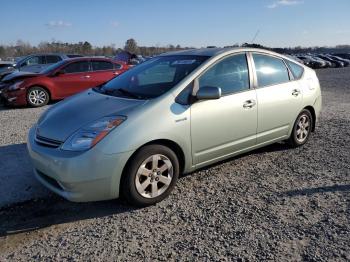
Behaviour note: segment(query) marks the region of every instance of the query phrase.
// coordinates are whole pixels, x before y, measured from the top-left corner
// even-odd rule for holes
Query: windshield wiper
[[[116,90],[116,91],[120,91],[119,92],[124,94],[130,97],[137,98],[135,99],[140,99],[140,96],[137,95],[125,89],[121,88],[117,89]]]

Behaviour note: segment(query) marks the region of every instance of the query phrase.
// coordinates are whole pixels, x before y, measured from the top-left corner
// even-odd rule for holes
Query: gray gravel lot
[[[0,261],[15,260],[58,260],[62,261],[81,260],[152,261],[156,260],[183,261],[235,260],[240,261],[274,260],[279,261],[350,261],[350,68],[321,70],[317,72],[322,85],[324,106],[316,131],[304,148],[291,149],[283,144],[276,144],[207,168],[180,178],[177,186],[169,198],[155,206],[141,209],[131,208],[119,200],[79,204],[71,203],[51,194],[23,202],[0,208]],[[30,176],[30,163],[15,161],[25,158],[25,134],[42,109],[0,110],[1,127],[0,157],[7,160],[1,160],[1,189],[9,185],[6,178],[10,178],[12,169],[5,169],[12,163],[26,176]],[[8,152],[12,152],[13,157],[7,157]],[[1,199],[4,193],[0,189]],[[35,195],[36,189],[31,191]]]

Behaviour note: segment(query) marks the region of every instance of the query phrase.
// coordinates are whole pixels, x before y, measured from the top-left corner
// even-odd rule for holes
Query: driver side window
[[[223,95],[227,95],[243,91],[249,89],[249,77],[247,61],[245,54],[236,54],[238,55],[233,55],[220,61],[206,71],[199,79],[199,88],[206,86],[211,86],[220,87]]]

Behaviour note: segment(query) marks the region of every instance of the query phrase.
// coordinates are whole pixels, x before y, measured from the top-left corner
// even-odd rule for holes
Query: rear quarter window
[[[105,61],[92,61],[92,67],[93,71],[111,70],[113,69],[113,64],[111,62]]]
[[[62,60],[60,56],[48,55],[50,56],[46,56],[46,62],[47,64],[51,64],[56,63]]]
[[[305,69],[301,66],[291,61],[287,60],[285,60],[285,61],[292,73],[294,77],[294,79],[300,79],[302,77],[304,70]]]

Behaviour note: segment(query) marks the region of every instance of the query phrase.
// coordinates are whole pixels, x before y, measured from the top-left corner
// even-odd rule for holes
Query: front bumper
[[[10,91],[6,88],[4,88],[1,92],[1,96],[5,103],[5,104],[9,105],[18,106],[22,106],[27,104],[26,99],[26,91],[23,89],[16,90],[14,91]]]
[[[34,173],[37,179],[45,186],[57,194],[71,201],[78,202],[97,201],[118,198],[120,181],[123,169],[127,161],[132,154],[132,151],[115,154],[104,154],[96,147],[84,152],[74,152],[61,150],[60,148],[55,148],[39,145],[35,140],[35,128],[32,128],[29,133],[27,146],[32,163],[34,167]]]

